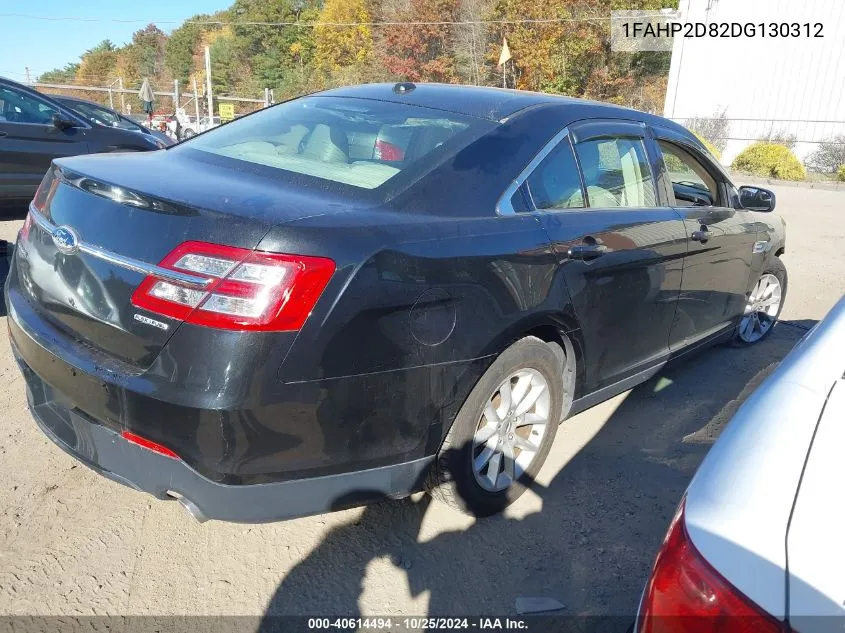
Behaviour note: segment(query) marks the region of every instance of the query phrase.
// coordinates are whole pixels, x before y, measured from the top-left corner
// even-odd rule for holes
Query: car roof
[[[316,93],[317,96],[335,96],[371,99],[439,109],[498,122],[528,108],[545,104],[561,106],[571,110],[572,121],[590,117],[623,118],[665,124],[667,120],[635,110],[614,105],[552,94],[500,88],[451,84],[423,83],[379,83],[344,87]],[[400,85],[413,88],[404,92],[399,90]]]
[[[112,110],[108,106],[104,106],[104,105],[94,101],[86,99],[71,96],[63,95],[52,95],[54,99],[64,102],[68,102],[81,103],[94,106],[108,110]]]
[[[58,102],[67,105],[67,102],[82,103],[102,108],[107,110],[111,110],[110,108],[94,101],[76,97],[64,95],[49,94],[40,92],[29,86],[4,77],[0,77],[0,83],[5,83],[10,84],[14,87],[37,96],[48,101]]]
[[[38,91],[31,87],[16,81],[0,76],[0,85],[6,84],[16,89],[33,95],[54,105],[62,111],[88,126],[88,122],[65,104],[56,99],[56,95],[45,94]]]
[[[34,95],[45,99],[46,100],[55,102],[55,95],[44,94],[25,84],[0,76],[0,84],[7,84],[14,88]]]

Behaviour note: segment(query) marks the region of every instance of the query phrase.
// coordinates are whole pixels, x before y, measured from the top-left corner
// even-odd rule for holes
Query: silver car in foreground
[[[642,633],[665,631],[680,633],[757,631],[814,633],[845,629],[845,501],[840,488],[845,481],[845,297],[800,342],[773,373],[742,406],[708,454],[688,488],[663,543],[642,596],[636,630]]]

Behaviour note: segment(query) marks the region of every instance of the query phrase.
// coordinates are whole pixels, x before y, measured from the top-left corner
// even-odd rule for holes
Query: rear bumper
[[[276,376],[289,346],[273,337],[217,336],[206,328],[181,326],[150,368],[132,367],[90,345],[84,337],[70,334],[46,316],[37,297],[31,296],[22,283],[15,257],[5,288],[9,333],[13,349],[32,374],[63,398],[67,408],[118,434],[126,430],[167,447],[177,453],[186,466],[210,482],[238,487],[319,478],[404,465],[434,455],[461,399],[454,396],[456,383],[472,385],[484,368],[484,361],[419,367],[403,370],[299,382],[284,382]]]
[[[217,391],[175,380],[162,369],[134,374],[48,324],[21,292],[14,266],[4,287],[11,347],[26,381],[29,406],[40,427],[58,446],[106,477],[164,500],[177,497],[198,517],[248,523],[277,520],[349,507],[380,499],[400,497],[421,488],[434,452],[425,450],[426,426],[416,436],[395,438],[395,418],[384,419],[384,433],[363,434],[343,418],[360,415],[362,406],[348,410],[325,406],[326,393],[337,402],[348,402],[346,380],[331,381],[332,390],[307,384],[288,387],[276,381],[275,371],[249,371],[242,366],[229,391]],[[170,458],[130,443],[120,435],[126,429],[173,450],[181,459]],[[272,376],[265,390],[256,389],[250,377],[255,374]],[[164,362],[175,363],[176,351],[171,350]],[[189,372],[197,363],[183,363]],[[352,393],[371,393],[362,388]],[[262,358],[259,349],[251,356]]]
[[[127,441],[115,431],[89,419],[62,395],[45,382],[16,354],[16,358],[26,379],[29,406],[38,425],[52,441],[75,458],[110,479],[161,499],[181,498],[182,503],[198,520],[211,519],[249,523],[271,521],[336,510],[382,499],[400,497],[420,487],[433,458],[429,457],[399,464],[348,473],[281,482],[249,485],[227,485],[214,482],[202,476],[182,461],[152,452]]]

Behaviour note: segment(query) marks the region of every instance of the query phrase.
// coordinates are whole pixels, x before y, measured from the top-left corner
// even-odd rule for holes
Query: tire
[[[732,342],[735,346],[744,347],[758,343],[770,335],[773,330],[781,312],[786,298],[788,277],[786,268],[780,258],[774,257],[761,274],[749,298],[747,311],[741,318]],[[776,296],[778,301],[774,302]]]
[[[562,399],[561,361],[550,345],[535,337],[527,337],[515,343],[499,356],[480,379],[461,408],[429,473],[426,488],[433,498],[466,513],[481,517],[498,513],[522,495],[540,470],[554,440],[561,415]],[[518,412],[520,403],[524,406],[534,398],[534,402],[523,415],[507,417],[508,409]],[[511,400],[507,401],[499,387],[505,388],[505,380],[513,389]],[[474,464],[482,463],[485,455],[488,459],[485,468],[478,469]],[[476,441],[491,432],[490,439],[483,443]],[[501,472],[498,476],[490,471],[494,467]],[[545,416],[545,424],[536,423]],[[527,445],[532,445],[534,450],[525,450]],[[496,450],[500,451],[498,461],[495,456]],[[508,453],[514,457],[509,461]]]
[[[195,131],[191,128],[187,128],[182,131],[181,139],[179,140],[185,140],[190,138],[196,135]]]

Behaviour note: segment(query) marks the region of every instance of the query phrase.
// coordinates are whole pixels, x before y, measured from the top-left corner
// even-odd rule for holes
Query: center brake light
[[[734,587],[711,566],[696,549],[687,532],[684,517],[684,503],[682,503],[671,524],[655,563],[643,597],[636,633],[784,633],[787,629],[782,623],[759,607]]]
[[[335,263],[327,258],[271,253],[189,240],[178,246],[160,262],[159,267],[209,278],[209,283],[202,289],[175,281],[148,275],[134,292],[131,300],[133,305],[157,314],[199,325],[221,329],[263,331],[295,331],[301,328],[335,271]]]

